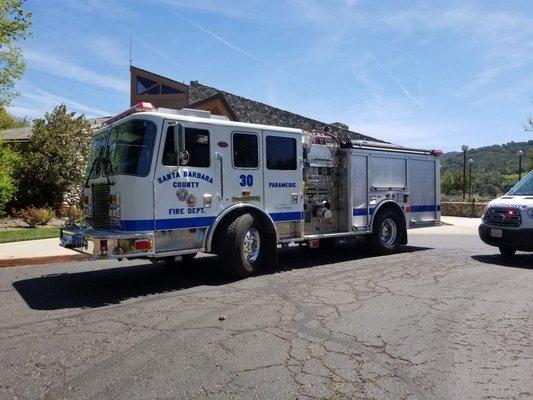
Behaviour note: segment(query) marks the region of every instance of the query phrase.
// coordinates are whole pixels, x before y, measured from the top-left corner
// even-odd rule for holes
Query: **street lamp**
[[[523,150],[519,150],[517,153],[517,154],[519,158],[519,181],[521,180],[522,168],[522,157],[524,153]]]
[[[466,162],[467,152],[469,148],[467,145],[463,145],[461,148],[463,152],[463,202],[465,202],[466,198]]]
[[[472,200],[472,166],[474,162],[473,158],[468,160],[469,168],[469,202],[473,201]]]

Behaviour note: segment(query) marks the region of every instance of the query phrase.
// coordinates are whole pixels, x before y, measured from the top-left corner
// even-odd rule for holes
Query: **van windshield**
[[[510,190],[508,194],[513,195],[533,195],[533,171],[528,174]]]

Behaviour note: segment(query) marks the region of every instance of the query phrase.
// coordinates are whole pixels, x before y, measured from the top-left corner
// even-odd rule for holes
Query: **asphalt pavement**
[[[233,282],[220,272],[214,256],[199,257],[188,265],[151,264],[144,262],[87,261],[52,265],[0,269],[0,399],[440,399],[533,399],[533,254],[519,253],[513,261],[502,260],[496,250],[478,241],[474,223],[411,230],[409,244],[399,254],[373,258],[357,247],[340,247],[330,251],[314,251],[297,247],[280,250],[280,267],[253,278]]]

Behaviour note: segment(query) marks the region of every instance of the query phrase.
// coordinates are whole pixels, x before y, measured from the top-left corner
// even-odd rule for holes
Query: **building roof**
[[[195,105],[199,105],[217,97],[222,97],[224,101],[228,105],[238,121],[266,125],[271,125],[309,130],[327,130],[341,137],[348,136],[352,139],[359,140],[365,140],[382,142],[382,141],[363,134],[345,129],[343,129],[342,124],[335,123],[331,124],[309,118],[275,107],[211,87],[202,84],[196,81],[191,81],[189,88],[189,107],[194,108]]]
[[[14,128],[0,131],[0,140],[8,142],[28,142],[33,134],[31,125],[26,127],[18,128]],[[86,119],[89,123],[92,130],[95,130],[102,126],[105,121],[111,117],[100,117],[98,118],[94,118]]]
[[[32,127],[23,127],[21,128],[14,128],[0,131],[0,140],[8,142],[22,142],[29,141],[32,135]]]

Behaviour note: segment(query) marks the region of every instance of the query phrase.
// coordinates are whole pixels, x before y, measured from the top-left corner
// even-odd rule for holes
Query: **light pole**
[[[463,152],[463,202],[465,202],[466,198],[466,160],[467,152],[469,148],[467,145],[463,145],[461,148]]]
[[[519,158],[519,181],[521,180],[522,168],[522,157],[524,153],[523,150],[519,150],[517,153],[517,154]]]
[[[472,200],[472,166],[474,162],[473,158],[468,160],[469,168],[469,202],[473,201]]]

